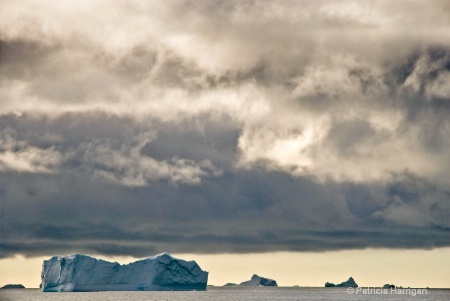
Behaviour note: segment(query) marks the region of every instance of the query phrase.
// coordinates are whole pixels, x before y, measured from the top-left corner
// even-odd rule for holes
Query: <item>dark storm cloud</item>
[[[179,126],[175,126],[168,124],[161,126],[155,139],[145,144],[141,150],[141,154],[152,157],[159,160],[163,160],[175,157],[181,157],[191,159],[197,161],[204,159],[210,160],[220,166],[224,165],[231,169],[232,162],[236,160],[237,141],[239,136],[240,128],[235,124],[229,118],[217,120],[209,120],[202,124],[193,125],[189,123]]]
[[[177,252],[219,253],[223,252],[318,251],[374,247],[401,248],[431,248],[449,246],[450,167],[450,82],[449,5],[444,1],[417,2],[301,1],[184,1],[111,3],[100,0],[72,3],[69,9],[62,3],[4,1],[0,13],[0,91],[2,95],[0,103],[0,256],[4,258],[20,254],[32,256],[74,252],[143,256],[162,251]]]
[[[292,177],[286,174],[261,171],[237,171],[232,168],[233,157],[228,145],[236,145],[236,129],[225,120],[204,122],[208,127],[197,132],[185,125],[160,130],[156,139],[142,147],[142,154],[162,161],[171,157],[188,158],[192,160],[209,159],[214,164],[226,169],[222,176],[202,179],[201,185],[174,185],[167,181],[150,182],[148,186],[130,188],[111,183],[104,178],[92,178],[92,166],[84,161],[82,153],[62,164],[63,173],[39,175],[11,172],[2,181],[2,257],[20,253],[29,256],[43,255],[55,252],[99,252],[105,254],[143,256],[159,251],[212,253],[223,252],[258,252],[282,250],[312,251],[372,247],[401,247],[430,248],[448,245],[448,223],[445,218],[450,210],[446,202],[450,192],[443,192],[431,184],[410,176],[402,176],[387,186],[340,183],[316,183],[313,179]],[[62,153],[68,153],[86,140],[115,138],[122,143],[143,129],[131,121],[101,116],[68,116],[45,123],[46,135],[69,137],[72,143],[57,142],[52,146]],[[2,118],[16,132],[25,134],[45,121],[35,118],[6,116]],[[407,225],[398,224],[396,215],[392,215],[393,210],[401,210],[401,206],[426,209],[428,220],[420,221],[416,217],[397,217]],[[27,139],[29,145],[42,148],[50,147],[37,138],[43,135],[36,135],[34,140],[17,134],[19,140]],[[192,145],[179,136],[183,133],[197,144]],[[196,147],[200,145],[204,153],[199,159]],[[225,148],[219,144],[224,141],[229,141]],[[158,152],[158,147],[165,149],[166,153]],[[392,231],[391,224],[397,225]]]

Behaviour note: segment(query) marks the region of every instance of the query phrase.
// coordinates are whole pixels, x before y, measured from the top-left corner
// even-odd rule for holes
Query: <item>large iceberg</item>
[[[60,256],[54,256],[48,260],[44,260],[41,276],[42,282],[42,292],[112,291],[135,291],[139,290],[146,291],[154,290],[158,291],[165,290],[206,290],[208,276],[208,272],[203,271],[195,261],[187,261],[175,258],[165,252],[158,255],[144,259],[125,265],[121,265],[116,262],[110,262],[84,255],[76,254],[62,257]]]

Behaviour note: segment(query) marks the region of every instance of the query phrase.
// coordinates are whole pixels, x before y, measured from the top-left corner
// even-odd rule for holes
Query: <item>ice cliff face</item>
[[[175,258],[166,253],[163,253],[158,255],[137,261],[129,264],[123,265],[93,258],[89,256],[77,254],[62,257],[56,256],[44,261],[41,275],[42,283],[42,291],[47,292],[97,291],[125,291],[148,290],[205,290],[207,285],[208,273],[202,270],[195,261],[186,261]]]

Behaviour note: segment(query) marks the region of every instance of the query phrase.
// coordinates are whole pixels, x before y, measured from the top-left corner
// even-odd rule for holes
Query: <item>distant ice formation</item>
[[[277,284],[275,280],[263,277],[257,276],[259,275],[254,274],[251,279],[251,280],[240,283],[240,286],[277,286]]]
[[[248,281],[243,282],[239,284],[232,283],[228,283],[223,286],[278,286],[276,281],[272,279],[267,278],[258,276],[259,275],[254,274],[250,280]]]
[[[7,284],[2,287],[0,289],[24,289],[25,287],[21,284]]]
[[[397,287],[393,284],[384,284],[383,287],[384,289],[393,288],[395,289]]]
[[[343,282],[339,284],[335,284],[328,282],[326,282],[325,287],[358,287],[357,283],[355,281],[351,276],[348,280]]]
[[[44,260],[41,276],[42,282],[42,291],[47,292],[105,291],[149,291],[154,290],[158,291],[167,290],[206,290],[208,276],[208,272],[203,271],[195,261],[187,261],[175,258],[165,252],[158,255],[144,259],[125,265],[121,265],[116,262],[110,262],[84,255],[76,254],[62,257],[60,256],[54,256],[48,260]]]

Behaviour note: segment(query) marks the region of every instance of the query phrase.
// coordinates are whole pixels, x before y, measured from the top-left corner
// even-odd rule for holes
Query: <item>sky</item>
[[[216,0],[180,1],[51,1],[3,0],[0,4],[0,267],[0,285],[15,273],[13,266],[31,265],[38,270],[43,257],[76,253],[95,254],[104,258],[140,258],[164,252],[194,257],[208,265],[214,284],[233,282],[228,277],[250,279],[221,262],[239,262],[245,272],[255,266],[256,259],[278,258],[266,274],[293,275],[288,261],[307,267],[302,273],[306,284],[320,286],[327,280],[326,270],[319,276],[313,266],[336,268],[330,275],[349,278],[338,273],[352,257],[361,259],[360,274],[369,260],[381,264],[392,255],[409,262],[392,261],[392,271],[404,270],[393,281],[428,286],[450,287],[449,276],[450,228],[450,1],[222,1]],[[426,258],[430,265],[442,268],[435,274],[416,275],[427,268],[406,258]],[[367,283],[376,282],[386,271],[378,267],[367,278]],[[277,269],[277,262],[283,262],[284,270]]]

